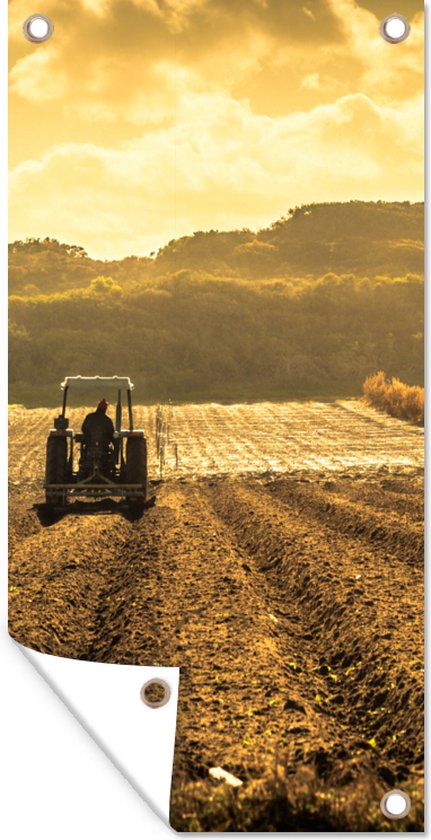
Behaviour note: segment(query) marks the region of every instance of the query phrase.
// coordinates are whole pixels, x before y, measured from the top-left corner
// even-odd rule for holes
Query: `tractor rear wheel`
[[[135,496],[132,492],[128,494],[128,500],[130,507],[134,509],[143,508],[147,495],[147,450],[145,437],[127,438],[126,453],[126,483],[139,485],[140,494]]]
[[[47,441],[46,456],[46,460],[45,481],[47,485],[52,484],[62,484],[66,483],[67,475],[67,441],[65,436],[50,436]],[[61,490],[55,490],[46,488],[46,502],[51,505],[62,500],[62,494]]]

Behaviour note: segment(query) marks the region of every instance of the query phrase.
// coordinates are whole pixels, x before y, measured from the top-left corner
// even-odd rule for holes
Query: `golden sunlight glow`
[[[45,0],[40,9],[55,21],[54,37],[44,44],[30,44],[22,37],[22,23],[35,9],[30,0],[10,0],[10,239],[51,236],[84,246],[92,256],[111,257],[148,253],[172,238],[199,229],[257,227],[269,223],[297,204],[352,199],[423,199],[423,9],[418,0],[399,0],[396,10],[409,16],[412,28],[409,40],[397,45],[386,44],[379,35],[380,17],[393,10],[385,0],[305,0],[168,0],[77,0],[67,5],[59,0]]]

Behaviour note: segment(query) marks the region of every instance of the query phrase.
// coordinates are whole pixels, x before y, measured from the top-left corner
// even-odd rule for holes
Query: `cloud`
[[[10,90],[25,99],[37,102],[60,100],[64,97],[67,87],[67,76],[58,65],[60,60],[59,52],[54,46],[51,49],[37,52],[25,56],[16,63],[10,73]]]
[[[173,237],[204,228],[256,227],[272,221],[293,205],[306,202],[351,199],[420,198],[422,189],[423,49],[423,13],[411,15],[411,37],[401,45],[387,45],[379,35],[379,16],[385,0],[303,0],[299,3],[282,0],[73,0],[44,0],[43,11],[54,17],[55,37],[44,45],[31,45],[22,38],[22,23],[31,11],[28,0],[11,0],[11,155],[15,164],[11,177],[11,236],[50,235],[86,246],[91,253],[104,257],[149,252]],[[400,12],[412,4],[416,0],[399,0]]]
[[[34,88],[31,77],[36,63],[34,56],[43,52],[47,74],[55,75],[60,68],[68,98],[117,100],[119,104],[140,94],[152,63],[173,62],[200,77],[202,85],[215,83],[229,87],[261,68],[263,62],[269,61],[278,47],[312,42],[326,45],[340,38],[342,31],[336,16],[328,5],[329,0],[313,0],[312,21],[301,7],[282,0],[190,0],[74,0],[45,0],[44,10],[54,20],[55,28],[53,41],[36,47],[25,42],[22,33],[22,23],[28,13],[28,0],[10,0],[10,50],[12,66],[12,90],[24,99],[34,99]],[[45,98],[58,98],[55,85],[46,85]],[[127,62],[128,69],[133,63],[133,72],[125,75],[124,66]]]
[[[92,144],[61,144],[50,149],[37,161],[26,161],[16,166],[10,178],[11,234],[13,238],[50,235],[66,241],[84,245],[94,255],[102,258],[148,253],[171,239],[197,229],[258,227],[276,219],[293,205],[322,200],[422,198],[422,146],[420,133],[411,127],[420,123],[422,99],[411,100],[402,107],[379,106],[361,94],[345,96],[332,104],[278,118],[255,115],[246,101],[240,102],[219,93],[183,96],[176,126],[153,131],[111,150]]]
[[[357,0],[357,5],[365,8],[372,12],[378,19],[383,19],[385,16],[394,12],[395,8],[397,12],[404,15],[408,18],[412,18],[417,14],[423,12],[424,5],[423,0],[397,0],[396,4],[391,0]]]
[[[182,88],[186,77],[191,91],[221,89],[238,98],[248,98],[257,112],[273,114],[316,105],[320,94],[325,102],[355,90],[381,102],[407,99],[423,86],[423,15],[414,18],[411,36],[403,45],[389,45],[380,38],[378,17],[352,0],[314,0],[303,5],[279,0],[183,0],[75,0],[45,0],[44,8],[55,20],[55,38],[46,45],[26,45],[22,36],[22,21],[28,13],[28,0],[11,0],[11,90],[21,101],[43,101],[59,106],[90,124],[94,115],[112,125],[114,112],[118,122],[148,125],[159,123],[162,115],[172,113],[176,87]]]
[[[312,20],[315,21],[316,19],[313,10],[308,6],[304,6],[302,9],[303,13],[307,16]]]
[[[304,88],[315,90],[319,89],[320,85],[319,74],[317,73],[313,73],[306,76],[302,79],[301,86]]]
[[[380,17],[359,5],[353,0],[328,0],[333,12],[337,16],[344,31],[345,41],[345,49],[361,69],[359,78],[362,90],[373,95],[381,100],[385,97],[392,101],[401,100],[423,89],[424,80],[423,67],[424,33],[424,13],[420,11],[410,17],[411,25],[411,33],[406,41],[395,45],[387,43],[380,35]]]

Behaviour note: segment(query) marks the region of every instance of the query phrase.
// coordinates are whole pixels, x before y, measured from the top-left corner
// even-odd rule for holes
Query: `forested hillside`
[[[11,294],[32,294],[84,287],[100,274],[110,276],[122,285],[186,268],[207,272],[215,275],[251,278],[321,276],[330,271],[343,274],[349,272],[362,276],[385,274],[391,277],[401,276],[407,272],[423,272],[423,242],[424,204],[351,202],[303,206],[290,211],[287,217],[256,233],[249,230],[196,232],[192,235],[171,242],[150,257],[131,256],[119,261],[92,260],[81,246],[63,244],[51,239],[16,242],[9,245],[9,290]]]
[[[110,262],[92,261],[81,247],[62,244],[50,239],[13,243],[10,247],[10,400],[32,404],[56,402],[58,383],[65,374],[129,374],[135,381],[139,400],[234,400],[359,394],[364,377],[380,369],[410,384],[422,384],[423,205],[352,202],[347,204],[313,205],[299,208],[264,231],[202,232],[169,243],[155,255]]]

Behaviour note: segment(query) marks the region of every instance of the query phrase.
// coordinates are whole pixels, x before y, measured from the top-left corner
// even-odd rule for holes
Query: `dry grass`
[[[424,425],[424,388],[419,386],[408,386],[395,377],[388,381],[383,371],[380,371],[366,379],[363,385],[363,392],[367,401],[377,408],[385,411],[392,416],[409,421],[417,425]]]

